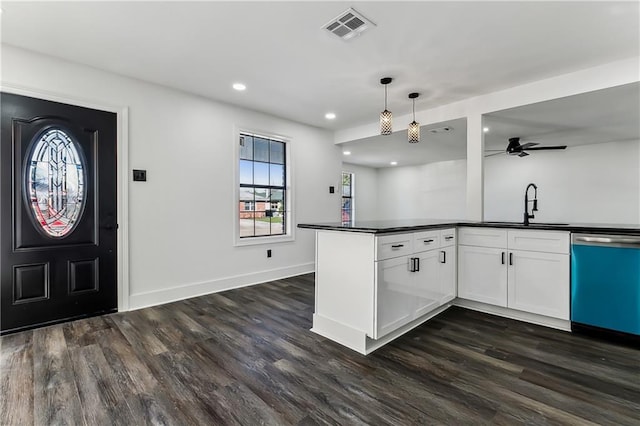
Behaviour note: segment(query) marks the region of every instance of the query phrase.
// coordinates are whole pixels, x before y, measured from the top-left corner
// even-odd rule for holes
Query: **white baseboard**
[[[561,330],[566,331],[571,331],[571,321],[516,310],[469,300],[458,298],[451,303],[455,306],[458,306],[486,313],[508,318]]]
[[[215,280],[190,284],[141,293],[132,294],[129,298],[129,310],[134,310],[163,304],[232,289],[248,286],[285,278],[314,272],[315,268],[315,262],[308,263],[280,268],[223,278]]]

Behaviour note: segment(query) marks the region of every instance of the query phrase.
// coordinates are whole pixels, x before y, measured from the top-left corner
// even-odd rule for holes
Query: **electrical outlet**
[[[335,193],[335,188],[334,186],[330,186],[329,189],[329,193],[331,194]]]
[[[267,249],[267,258],[271,258],[272,256],[272,251],[271,249]]]

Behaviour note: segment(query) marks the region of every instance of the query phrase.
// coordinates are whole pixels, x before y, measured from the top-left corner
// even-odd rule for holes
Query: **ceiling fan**
[[[507,150],[487,150],[490,151],[498,151],[491,154],[486,155],[486,157],[497,155],[504,153],[515,156],[522,157],[530,155],[527,151],[540,150],[562,150],[567,148],[567,145],[546,146],[542,146],[536,147],[540,143],[532,142],[527,142],[523,144],[520,144],[520,137],[513,137],[509,138],[509,142],[506,149]]]

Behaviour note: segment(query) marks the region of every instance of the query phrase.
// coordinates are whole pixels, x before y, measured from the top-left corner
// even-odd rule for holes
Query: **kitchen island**
[[[297,227],[316,230],[316,273],[315,306],[312,331],[361,353],[368,354],[454,305],[530,322],[567,331],[571,330],[570,313],[570,232],[640,235],[640,227],[634,225],[568,224],[452,221],[448,220],[397,220],[350,223],[301,224]]]

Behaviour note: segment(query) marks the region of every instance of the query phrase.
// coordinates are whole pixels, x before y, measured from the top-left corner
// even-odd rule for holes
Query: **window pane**
[[[261,138],[255,137],[254,140],[254,160],[256,161],[269,162],[269,141]]]
[[[343,185],[342,188],[342,196],[345,197],[351,197],[351,186],[349,185]]]
[[[278,164],[270,164],[270,186],[284,186],[284,165]]]
[[[284,142],[270,141],[270,163],[284,164]]]
[[[256,203],[268,203],[269,201],[269,190],[265,188],[254,188],[253,191],[255,198]]]
[[[240,135],[240,158],[244,159],[253,160],[253,137],[249,135]]]
[[[253,212],[249,213],[241,213],[239,221],[240,221],[240,237],[249,237],[255,235],[254,226],[254,215],[256,215]]]
[[[271,195],[270,199],[272,203],[275,202],[280,202],[284,201],[284,191],[279,189],[275,189],[271,190]]]
[[[262,185],[269,186],[269,163],[262,163],[254,162],[254,184],[258,185]]]
[[[255,235],[258,236],[270,235],[271,233],[270,218],[265,215],[264,208],[264,203],[258,203],[263,205],[260,207],[264,211],[258,211],[254,214],[256,215],[255,220]]]
[[[349,173],[343,173],[342,176],[342,184],[345,185],[350,185],[351,183],[351,174]]]
[[[280,218],[279,222],[282,222],[284,215],[284,211],[285,207],[283,190],[277,190],[273,189],[275,190],[271,190],[270,204],[271,212],[273,218]],[[272,223],[274,223],[274,219],[272,219]]]
[[[253,162],[248,160],[240,160],[240,184],[253,184]]]

